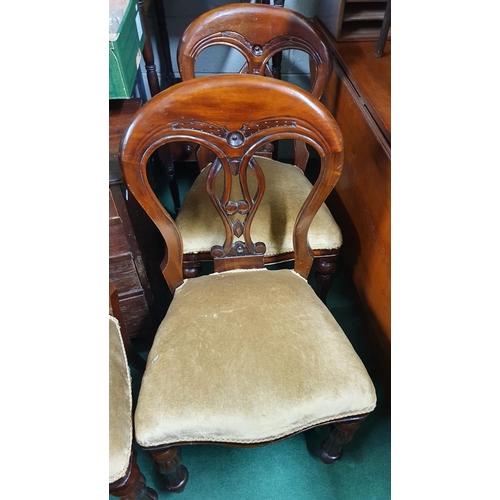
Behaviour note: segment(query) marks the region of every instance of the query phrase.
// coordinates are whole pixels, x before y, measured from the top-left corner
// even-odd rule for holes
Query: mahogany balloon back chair
[[[174,297],[156,333],[139,392],[134,423],[137,443],[147,450],[165,479],[165,487],[172,492],[184,489],[188,478],[187,470],[180,462],[180,445],[211,444],[234,446],[256,446],[276,441],[316,426],[331,425],[330,435],[322,445],[322,459],[328,463],[340,458],[341,447],[376,405],[376,392],[366,369],[334,317],[306,281],[315,256],[308,243],[308,232],[313,218],[340,177],[343,161],[343,145],[340,130],[328,110],[308,93],[291,84],[270,78],[250,75],[217,75],[178,83],[154,97],[141,108],[122,140],[120,159],[125,183],[164,237],[166,251],[161,270]],[[211,250],[215,272],[188,279],[182,278],[183,236],[149,184],[146,162],[156,148],[180,139],[208,147],[217,157],[208,168],[203,187],[223,227],[221,240]],[[318,178],[300,209],[293,225],[294,268],[274,270],[264,267],[266,242],[255,238],[252,228],[266,192],[275,181],[253,156],[264,143],[284,138],[303,140],[317,150],[322,162]],[[267,215],[272,221],[273,210]]]
[[[300,50],[308,55],[311,62],[311,82],[310,93],[319,100],[322,95],[331,73],[332,66],[328,44],[322,32],[304,16],[288,9],[267,5],[243,3],[227,5],[208,11],[193,21],[185,31],[179,43],[177,55],[180,74],[183,82],[196,77],[196,61],[202,52],[212,46],[220,45],[236,49],[246,61],[239,72],[272,77],[271,61],[277,55],[288,49]],[[303,140],[295,140],[295,157],[293,165],[271,160],[267,145],[262,145],[256,160],[267,175],[273,177],[262,202],[262,209],[253,223],[256,238],[266,242],[267,248],[264,258],[266,264],[293,260],[293,223],[302,204],[312,187],[304,173],[310,155]],[[191,277],[199,274],[202,261],[211,261],[211,248],[223,235],[216,211],[206,197],[201,198],[208,171],[205,167],[213,157],[202,146],[198,151],[198,164],[202,172],[186,195],[176,221],[184,242],[184,277]],[[342,240],[342,233],[327,207],[323,205],[318,212],[310,231],[309,242],[316,258],[316,280],[320,297],[324,300],[331,285]],[[268,218],[272,211],[273,219]]]

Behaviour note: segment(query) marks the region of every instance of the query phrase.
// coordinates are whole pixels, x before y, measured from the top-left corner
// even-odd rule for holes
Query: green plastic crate
[[[123,99],[130,98],[133,90],[141,57],[145,39],[137,0],[130,0],[119,26],[115,40],[112,40],[110,35],[109,48],[109,99]]]

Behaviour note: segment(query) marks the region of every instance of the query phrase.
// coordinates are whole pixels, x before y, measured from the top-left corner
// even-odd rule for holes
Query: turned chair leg
[[[182,262],[183,274],[183,278],[186,279],[190,278],[197,277],[201,274],[201,262],[199,262],[186,260]]]
[[[164,484],[166,489],[171,492],[179,492],[183,491],[187,483],[189,477],[187,468],[181,464],[181,456],[179,447],[169,447],[164,449],[155,451],[150,451],[149,453],[155,464],[158,471],[164,475]]]
[[[125,477],[109,485],[109,494],[123,500],[157,500],[158,496],[155,490],[146,486],[144,476],[140,471],[136,461],[136,452],[134,449]]]
[[[315,275],[318,294],[319,298],[326,304],[326,298],[333,281],[333,275],[337,267],[338,254],[334,256],[320,257],[315,258],[316,273]]]
[[[329,464],[336,462],[342,457],[342,446],[350,442],[354,434],[362,422],[366,419],[367,415],[363,415],[361,416],[351,417],[331,424],[330,429],[330,437],[324,440],[321,445],[321,458],[324,463]]]

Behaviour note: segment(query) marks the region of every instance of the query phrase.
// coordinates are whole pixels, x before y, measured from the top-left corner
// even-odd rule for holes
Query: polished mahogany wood
[[[219,258],[239,256],[243,266],[246,256],[264,255],[265,242],[253,242],[249,236],[252,217],[257,209],[266,184],[256,162],[252,162],[251,157],[263,143],[286,138],[306,141],[317,150],[322,162],[319,175],[296,220],[293,237],[294,251],[294,269],[307,279],[314,256],[307,242],[307,232],[314,216],[339,179],[343,161],[343,144],[340,130],[327,109],[308,93],[293,85],[273,79],[254,75],[220,75],[190,80],[174,86],[159,94],[142,107],[124,137],[120,157],[124,178],[132,193],[156,225],[164,239],[167,251],[162,267],[163,274],[171,290],[175,290],[183,281],[182,262],[182,237],[172,219],[151,189],[147,176],[147,161],[156,148],[174,140],[189,140],[212,150],[221,161],[213,163],[207,181],[208,192],[225,228],[226,238],[213,256]],[[244,187],[246,173],[257,176],[258,188],[254,196],[245,196],[246,209],[242,205],[237,209],[243,214],[243,247],[241,240],[234,241],[240,230],[230,219],[233,208],[228,199],[233,176],[239,176]],[[225,181],[224,190],[220,197],[213,191],[215,170],[223,172]]]
[[[182,81],[196,77],[195,68],[197,57],[206,49],[213,46],[221,46],[232,47],[242,54],[246,61],[240,72],[281,78],[281,51],[295,49],[307,53],[314,69],[311,73],[311,94],[319,99],[322,95],[331,72],[331,62],[327,42],[322,32],[311,21],[301,14],[291,10],[268,5],[242,3],[225,5],[211,10],[196,18],[185,30],[179,42],[177,53],[178,66]],[[295,141],[295,164],[305,171],[309,154],[303,142]],[[202,150],[199,154],[200,169],[212,159]]]
[[[177,56],[180,74],[184,82],[195,77],[195,65],[196,59],[202,51],[211,46],[220,45],[232,47],[239,51],[247,61],[240,72],[245,73],[273,76],[268,64],[274,55],[285,50],[294,49],[304,51],[313,59],[316,68],[310,91],[313,96],[320,98],[323,92],[331,70],[331,62],[327,42],[321,30],[308,19],[297,12],[287,9],[264,5],[243,3],[226,5],[211,10],[203,14],[193,21],[184,32],[179,42]]]
[[[254,4],[235,4],[227,5],[208,11],[193,21],[185,31],[179,43],[177,55],[180,74],[184,81],[194,78],[197,58],[205,49],[218,45],[231,47],[239,51],[244,57],[246,62],[239,72],[280,78],[281,55],[283,50],[294,49],[303,51],[309,55],[311,70],[311,94],[317,98],[321,97],[329,80],[332,66],[328,44],[323,32],[313,23],[299,13],[286,9],[277,9],[285,2],[274,2],[275,6]],[[338,249],[332,249],[326,252],[314,250],[315,257],[321,257],[317,264],[317,286],[319,295],[324,301],[333,279],[334,263],[338,257]],[[197,269],[188,263],[196,261],[210,261],[212,256],[206,252],[199,252],[195,254],[186,254],[184,266],[186,278],[195,275]],[[309,156],[305,143],[297,140],[295,144],[295,155],[294,164],[305,170]],[[200,148],[197,153],[199,167],[203,168],[215,157],[204,148]],[[264,256],[265,265],[294,259],[293,255],[284,254],[276,256]],[[260,149],[259,154],[263,156],[272,156],[272,147],[268,150]],[[279,144],[275,142],[274,158]],[[224,269],[228,269],[229,263],[223,263]]]
[[[295,221],[293,240],[294,246],[293,258],[295,271],[306,279],[312,266],[314,255],[308,244],[307,233],[314,216],[338,182],[343,164],[343,139],[338,125],[327,108],[307,92],[293,85],[271,78],[258,75],[218,75],[194,79],[177,84],[157,95],[142,107],[124,136],[119,156],[124,178],[131,192],[155,224],[163,237],[165,245],[165,257],[161,265],[164,278],[173,294],[183,282],[183,264],[182,237],[172,218],[152,190],[147,173],[148,160],[157,148],[176,140],[187,140],[210,149],[217,157],[210,167],[207,178],[206,191],[218,213],[225,230],[225,239],[211,249],[214,263],[221,266],[219,270],[262,267],[265,242],[253,242],[251,236],[251,224],[266,187],[264,174],[253,157],[262,144],[285,138],[303,140],[316,149],[321,160],[319,174]],[[147,448],[158,469],[165,477],[165,487],[170,491],[180,491],[185,487],[188,477],[187,469],[181,465],[178,445],[193,444],[181,442]],[[355,430],[365,415],[323,422],[290,434],[290,436],[314,427],[334,424],[337,430],[323,446],[323,453],[327,459],[339,455],[341,446],[349,441]],[[240,182],[243,199],[231,200],[231,182]],[[256,191],[250,192],[247,181],[249,175],[254,175],[257,183]],[[222,174],[224,182],[221,191],[215,190],[215,177]],[[238,443],[209,443],[243,447]],[[268,443],[256,443],[247,446],[260,446]]]

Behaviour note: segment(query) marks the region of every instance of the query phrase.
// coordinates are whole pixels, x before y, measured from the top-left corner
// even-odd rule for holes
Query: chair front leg
[[[164,484],[166,489],[171,492],[181,492],[185,487],[189,477],[187,468],[181,464],[181,455],[179,447],[165,447],[165,448],[149,452],[150,455],[155,464],[157,469],[164,477]]]
[[[114,482],[109,485],[109,494],[123,500],[157,500],[158,498],[156,491],[146,486],[144,476],[140,471],[136,461],[136,451],[133,450],[129,466],[125,475],[123,478]]]
[[[338,461],[342,455],[342,446],[350,441],[362,422],[366,419],[367,415],[360,415],[362,416],[351,417],[334,423],[330,425],[330,437],[324,440],[321,445],[321,458],[324,463],[329,464]]]

